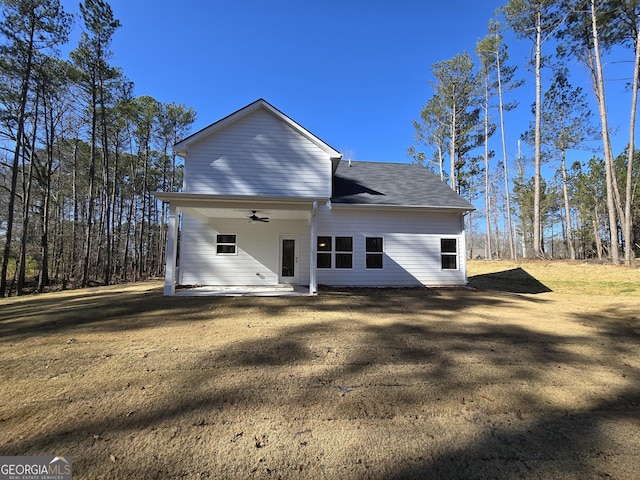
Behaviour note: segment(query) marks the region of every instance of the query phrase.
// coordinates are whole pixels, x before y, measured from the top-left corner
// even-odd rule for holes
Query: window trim
[[[354,239],[353,235],[316,235],[316,269],[325,270],[353,270]],[[350,239],[350,250],[338,250],[338,239]],[[321,267],[318,260],[322,254],[323,256],[330,255],[330,266],[326,267]],[[350,266],[338,266],[338,260],[339,256],[349,257],[350,261]],[[320,250],[319,242],[320,238],[324,238],[329,239],[329,248],[324,250]]]
[[[333,237],[329,235],[316,235],[316,268],[324,270],[331,269],[333,266],[332,256],[333,250]],[[321,256],[329,258],[329,266],[320,266],[319,260]],[[328,239],[328,249],[320,249],[323,248],[319,245],[321,237],[322,238]]]
[[[440,237],[440,264],[441,270],[459,270],[458,252],[459,248],[459,238],[444,237]],[[455,242],[455,251],[446,251],[442,248],[444,247],[443,242],[445,241],[451,241]],[[451,268],[449,267],[445,267],[444,262],[444,258],[450,258],[453,257],[455,263],[455,267]]]
[[[365,270],[379,270],[384,269],[384,250],[385,242],[383,236],[365,236]],[[381,243],[381,250],[368,250],[368,239],[380,239]],[[369,258],[374,258],[372,257],[380,258],[380,266],[369,266]]]
[[[237,241],[237,234],[227,233],[216,233],[216,256],[235,256],[238,254]],[[233,252],[220,252],[219,249],[220,246],[225,247],[233,246]],[[234,238],[234,242],[223,242],[219,241],[221,237],[232,237]]]
[[[339,235],[341,236],[334,236],[334,268],[337,270],[353,270],[353,257],[354,245],[353,236]],[[344,250],[342,249],[338,250],[338,238],[343,239],[350,239],[350,250]],[[338,266],[338,257],[339,255],[344,258],[350,258],[349,266]]]

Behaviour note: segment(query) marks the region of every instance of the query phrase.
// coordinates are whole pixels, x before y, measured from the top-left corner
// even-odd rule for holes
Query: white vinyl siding
[[[445,213],[435,213],[418,210],[373,210],[361,208],[348,209],[323,207],[319,210],[317,232],[317,236],[353,236],[353,269],[318,269],[317,278],[319,284],[338,286],[443,286],[464,285],[466,281],[466,265],[462,247],[464,237],[461,215]],[[366,237],[384,237],[383,269],[366,269]],[[458,270],[443,270],[441,266],[441,238],[457,239],[458,250],[457,259]]]
[[[295,221],[273,220],[269,223],[250,223],[243,219],[211,219],[208,224],[184,214],[183,216],[178,273],[178,285],[278,285],[279,266],[279,243],[281,234],[298,235],[298,262],[296,266],[298,271],[300,284],[309,285],[310,245],[308,221]],[[236,255],[216,255],[217,235],[232,232],[236,235]]]
[[[318,210],[316,244],[319,237],[331,237],[331,249],[328,253],[331,257],[330,268],[317,268],[317,284],[335,286],[453,286],[466,284],[466,265],[461,215],[403,210],[332,209],[323,206]],[[250,223],[243,219],[210,219],[207,224],[184,214],[182,227],[178,274],[178,283],[182,285],[277,285],[279,281],[279,243],[282,235],[297,235],[299,253],[297,267],[299,285],[308,285],[310,258],[310,230],[308,220],[273,220],[269,223]],[[366,268],[366,238],[383,238],[382,268]],[[442,269],[442,239],[456,239],[456,269]],[[216,255],[217,235],[230,233],[236,234],[236,255]],[[352,252],[336,252],[336,237],[348,237],[352,239]],[[336,253],[351,254],[352,268],[336,268]]]
[[[330,197],[331,193],[331,162],[326,152],[266,110],[258,110],[191,145],[187,154],[188,167],[185,171],[185,193],[252,196]]]

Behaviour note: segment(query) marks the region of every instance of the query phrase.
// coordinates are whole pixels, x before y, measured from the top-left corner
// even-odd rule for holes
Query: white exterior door
[[[280,245],[279,249],[280,253],[280,258],[279,283],[286,284],[298,284],[298,271],[299,267],[298,260],[298,235],[280,235]]]

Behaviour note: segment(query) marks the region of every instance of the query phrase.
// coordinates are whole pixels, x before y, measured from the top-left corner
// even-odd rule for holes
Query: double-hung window
[[[216,237],[216,255],[237,255],[237,240],[235,234],[218,234]]]
[[[332,268],[341,269],[351,269],[353,265],[353,237],[335,236],[337,237],[327,236],[317,236],[317,268],[322,269],[328,269]]]
[[[366,261],[366,269],[383,269],[383,237],[365,237]]]
[[[453,238],[441,238],[441,269],[457,269],[457,239]]]
[[[340,269],[351,269],[353,264],[353,237],[347,237],[335,236],[335,268]]]

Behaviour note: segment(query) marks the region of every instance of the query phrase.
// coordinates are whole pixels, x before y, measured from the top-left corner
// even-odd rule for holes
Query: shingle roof
[[[337,204],[353,204],[399,206],[425,207],[443,209],[473,210],[474,208],[469,202],[460,196],[428,169],[420,165],[404,163],[388,163],[353,161],[350,167],[348,162],[343,160],[340,164],[334,176],[332,203]]]

